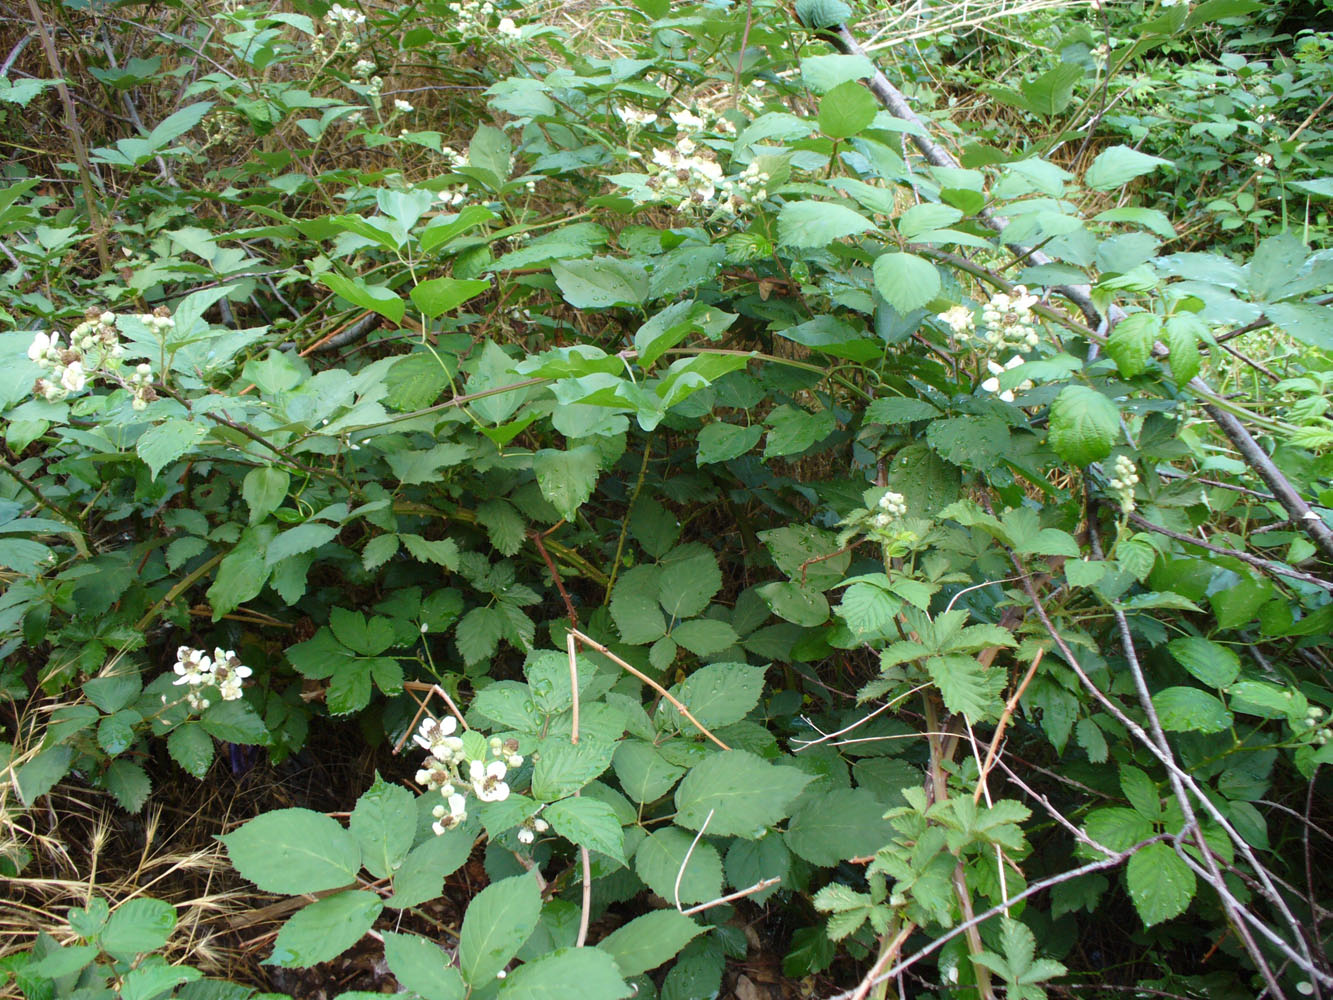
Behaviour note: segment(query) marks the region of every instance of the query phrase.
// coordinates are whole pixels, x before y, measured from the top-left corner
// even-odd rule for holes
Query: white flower
[[[413,738],[416,744],[427,751],[431,756],[445,764],[451,763],[460,758],[463,747],[461,738],[454,736],[457,726],[456,718],[447,716],[440,720],[429,718],[423,720],[418,732]]]
[[[889,491],[882,495],[877,505],[880,511],[892,518],[904,517],[908,510],[903,495],[895,492]]]
[[[447,796],[447,806],[443,804],[435,806],[432,811],[432,815],[436,818],[436,822],[432,824],[432,828],[436,835],[441,835],[447,830],[464,822],[467,818],[465,797],[457,792]]]
[[[35,336],[27,351],[29,359],[40,364],[44,362],[49,351],[58,349],[59,339],[59,334],[49,335],[39,331]]]
[[[497,29],[501,35],[515,40],[521,36],[521,29],[519,29],[511,18],[505,17],[500,20]]]
[[[687,110],[671,113],[670,118],[679,128],[689,130],[702,130],[705,126],[705,121]]]
[[[82,363],[76,360],[66,366],[60,376],[60,385],[70,392],[79,392],[86,386],[87,376],[83,369]]]
[[[526,845],[531,845],[534,841],[534,834],[532,830],[527,828],[520,828],[517,835],[519,842]]]
[[[363,79],[367,77],[374,72],[375,64],[372,60],[361,59],[353,67],[352,74],[354,78]]]
[[[498,760],[491,761],[488,765],[474,759],[469,766],[469,774],[475,795],[483,802],[502,801],[509,796],[509,787],[503,780],[507,772],[505,762]]]
[[[1014,355],[1002,366],[993,361],[988,359],[986,365],[992,376],[981,383],[980,388],[984,391],[997,394],[1002,401],[1013,403],[1015,398],[1014,391],[1008,389],[1001,391],[998,376],[1009,370],[1020,366],[1026,362],[1020,355]],[[1030,380],[1025,380],[1016,388],[1020,391],[1027,391],[1034,387]]]
[[[617,114],[626,125],[635,128],[641,128],[654,123],[657,117],[655,112],[638,110],[633,108],[617,108]]]
[[[408,101],[400,99],[395,99],[394,103],[394,107],[397,112],[404,113],[411,113],[414,109],[413,105]]]
[[[975,327],[975,317],[971,308],[963,305],[958,305],[937,316],[940,321],[952,329],[957,337],[970,333]]]
[[[1260,169],[1266,168],[1272,164],[1273,160],[1272,155],[1266,152],[1262,152],[1253,157],[1253,164]]]
[[[202,649],[198,650],[182,645],[177,652],[177,661],[172,669],[179,676],[174,685],[188,684],[193,687],[204,685],[212,681],[213,665]]]
[[[538,833],[546,833],[549,829],[549,824],[544,819],[537,817],[533,819],[532,823],[534,830]]]

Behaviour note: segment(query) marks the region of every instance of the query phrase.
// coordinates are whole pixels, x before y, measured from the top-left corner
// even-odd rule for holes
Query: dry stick
[[[1262,893],[1274,905],[1304,950],[1305,944],[1299,924],[1248,844],[1188,773],[1182,770],[1171,754],[1162,752],[1148,733],[1092,681],[1073,652],[1055,627],[1036,593],[1026,569],[1014,553],[1009,552],[1010,559],[1021,575],[1021,582],[1043,626],[1081,683],[1106,711],[1131,733],[1137,741],[1189,790],[1205,811],[1229,837],[1253,869],[1260,882]],[[1312,958],[1296,962],[1306,973],[1329,985],[1333,985],[1333,977],[1317,968]],[[1220,894],[1231,896],[1224,883],[1213,887]]]
[[[674,903],[678,912],[683,912],[679,894],[683,876],[695,848],[702,837],[714,814],[714,809],[710,809],[704,820],[686,852],[678,869],[673,890]]]
[[[872,984],[889,980],[940,949],[952,939],[968,932],[991,918],[1001,915],[1013,905],[1050,888],[1095,872],[1117,867],[1146,846],[1169,838],[1168,834],[1158,834],[1110,856],[1031,884],[1011,898],[958,924],[875,978]],[[826,1000],[853,1000],[857,991],[845,991],[830,997]]]
[[[585,645],[608,658],[625,670],[651,687],[671,704],[707,738],[724,751],[732,749],[717,737],[693,716],[685,705],[672,695],[656,681],[641,672],[618,656],[605,646],[577,629],[570,629],[571,634]]]
[[[53,75],[56,79],[56,88],[64,107],[70,139],[93,230],[93,238],[103,272],[111,269],[111,261],[106,240],[105,224],[101,214],[92,180],[91,166],[80,125],[69,89],[64,81],[64,75],[42,11],[37,0],[26,0],[40,42]]]
[[[719,897],[713,900],[696,905],[680,911],[684,915],[689,916],[754,894],[765,889],[778,884],[782,881],[781,877],[767,877],[750,886]]]
[[[1274,493],[1293,519],[1311,538],[1328,559],[1333,559],[1333,531],[1309,507],[1236,417],[1215,404],[1204,404],[1204,409]],[[928,135],[925,121],[917,115],[902,94],[877,67],[868,87],[895,116],[920,125],[922,132],[912,134],[913,141],[930,163],[943,167],[959,167],[957,160]],[[1089,285],[1067,285],[1052,289],[1075,304],[1093,326],[1110,328],[1092,302]],[[844,54],[870,58],[844,24],[820,34]],[[998,233],[1002,231],[1008,220],[984,209],[979,215],[985,225]],[[1017,252],[1026,254],[1036,265],[1051,262],[1043,253],[1020,247],[1011,247]],[[1213,399],[1216,394],[1200,379],[1196,377],[1189,382],[1191,389]],[[1119,310],[1112,306],[1112,314],[1120,314]],[[1119,316],[1110,315],[1112,323]]]
[[[1189,535],[1158,525],[1135,513],[1131,512],[1128,516],[1131,523],[1143,529],[1164,535],[1186,544],[1194,545],[1221,555],[1233,557],[1255,567],[1268,574],[1285,576],[1333,592],[1333,584],[1320,578],[1277,562],[1258,557],[1244,551],[1232,549],[1210,543]]]
[[[1018,703],[1034,676],[1044,655],[1044,650],[1039,648],[1034,656],[1031,664],[1021,682],[1016,688],[1007,703],[997,725],[980,772],[978,784],[973,795],[974,803],[978,802],[985,787],[988,774],[995,764],[1002,737]]]
[[[863,1000],[868,994],[869,990],[882,981],[886,981],[890,977],[877,978],[881,969],[896,958],[906,940],[917,927],[913,922],[909,922],[881,949],[881,954],[851,996],[851,1000]]]
[[[438,684],[412,681],[404,683],[403,688],[411,694],[417,691],[425,691],[428,697],[422,701],[413,695],[413,699],[419,706],[404,734],[393,747],[392,753],[396,756],[414,732],[421,715],[426,712],[430,694],[438,694],[446,703],[448,707],[465,729],[469,728],[460,710],[449,694]]]

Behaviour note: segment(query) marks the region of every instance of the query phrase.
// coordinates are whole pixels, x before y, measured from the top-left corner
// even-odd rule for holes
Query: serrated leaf
[[[115,798],[119,806],[128,812],[137,813],[144,807],[151,792],[151,782],[143,766],[124,758],[111,761],[104,776],[105,787]]]
[[[653,744],[640,740],[625,740],[616,747],[613,764],[620,786],[629,797],[638,803],[651,803],[667,794],[685,772],[684,768],[668,762]]]
[[[512,556],[520,550],[526,540],[526,523],[511,503],[501,499],[490,499],[479,504],[477,508],[477,521],[486,528],[490,542],[495,549],[505,556]]]
[[[637,992],[623,980],[611,956],[595,947],[559,949],[534,961],[523,964],[506,978],[499,988],[499,1000],[621,1000]]]
[[[879,255],[873,266],[873,276],[876,289],[898,313],[905,314],[924,307],[939,295],[941,290],[941,280],[939,272],[934,264],[915,255],[901,252],[892,252]]]
[[[233,867],[242,875],[264,891],[289,894],[311,893],[341,887],[353,882],[361,866],[360,849],[354,837],[332,818],[306,809],[290,808],[267,812],[249,821],[232,833],[221,837]]]
[[[859,213],[839,204],[813,201],[792,201],[783,206],[778,218],[778,246],[795,248],[822,248],[840,239],[868,232],[876,228],[872,222]]]
[[[436,943],[417,935],[392,932],[384,932],[385,960],[400,986],[427,1000],[461,1000],[466,991],[459,970],[450,963],[447,953]]]
[[[369,285],[359,277],[347,277],[331,271],[326,271],[316,276],[318,281],[339,296],[359,308],[375,312],[386,317],[396,324],[402,321],[406,307],[402,299],[393,291],[383,286],[375,286]]]
[[[213,741],[200,725],[188,722],[175,727],[168,736],[167,745],[170,756],[188,773],[197,778],[203,779],[213,761],[215,751]]]
[[[415,800],[411,792],[401,786],[385,782],[377,774],[371,787],[359,797],[349,819],[349,831],[360,846],[363,866],[375,877],[382,878],[394,873],[408,856],[416,831]]]
[[[681,545],[667,553],[659,562],[660,573],[657,579],[658,600],[669,617],[675,621],[702,613],[721,587],[722,578],[715,554],[704,544],[695,542]]]
[[[666,827],[653,832],[640,843],[634,854],[635,871],[647,886],[665,900],[675,903],[677,880],[679,875],[679,902],[684,905],[709,901],[721,895],[722,883],[722,863],[717,851],[707,840],[700,840],[691,853],[692,835],[675,827]]]
[[[551,272],[566,302],[578,309],[592,309],[639,305],[647,299],[649,280],[645,268],[636,262],[608,257],[599,257],[590,259],[557,261],[551,265]]]
[[[180,458],[202,439],[206,432],[202,423],[179,419],[171,419],[150,428],[140,436],[135,446],[136,452],[149,468],[151,477],[155,479],[162,468]]]
[[[556,833],[575,844],[603,854],[623,864],[627,864],[624,852],[624,832],[611,806],[591,797],[563,799],[548,806],[542,813]]]
[[[394,895],[387,900],[387,905],[396,908],[407,908],[437,898],[442,894],[444,880],[466,862],[473,848],[473,838],[466,827],[450,829],[441,835],[431,837],[412,849],[393,876]]]
[[[449,385],[448,373],[436,356],[426,350],[404,356],[396,361],[385,377],[386,392],[382,400],[386,406],[397,411],[413,411],[426,408],[434,403]]]
[[[641,645],[655,642],[667,633],[667,622],[658,600],[658,582],[662,571],[656,566],[637,566],[622,574],[614,587],[609,608],[611,617],[622,640],[632,645]]]
[[[1184,636],[1172,640],[1166,645],[1172,657],[1194,677],[1213,688],[1222,689],[1233,683],[1239,674],[1241,666],[1240,658],[1230,648],[1198,636]]]
[[[490,281],[475,279],[459,279],[446,277],[424,280],[410,291],[410,299],[427,318],[434,319],[456,308],[464,302],[481,294],[490,288]]]
[[[280,930],[271,955],[263,964],[292,968],[306,968],[330,960],[355,945],[369,931],[385,905],[376,893],[364,890],[349,890],[326,897],[306,906],[292,915]]]
[[[1087,386],[1073,385],[1064,388],[1051,406],[1048,442],[1061,458],[1077,466],[1084,466],[1107,457],[1119,435],[1119,412],[1114,404],[1101,393]]]
[[[601,469],[601,453],[594,447],[585,445],[570,449],[542,449],[533,456],[533,469],[543,496],[566,521],[574,521],[580,506],[589,499],[597,483]]]
[[[1196,876],[1186,863],[1165,843],[1157,842],[1144,847],[1131,857],[1126,868],[1126,880],[1131,898],[1145,926],[1149,927],[1180,915],[1186,910],[1196,891]]]
[[[278,534],[269,545],[265,559],[268,566],[272,567],[283,560],[319,548],[336,537],[339,529],[332,525],[313,521],[309,521]]]
[[[598,942],[597,948],[611,955],[622,976],[633,977],[656,968],[677,955],[684,946],[705,929],[689,918],[674,910],[658,910],[635,918]]]
[[[169,903],[154,898],[140,897],[128,900],[112,911],[99,939],[104,951],[118,957],[131,958],[142,953],[153,951],[164,946],[177,922],[176,909]]]
[[[1233,717],[1217,697],[1198,688],[1186,686],[1176,686],[1167,688],[1153,695],[1152,701],[1163,729],[1168,731],[1210,733],[1223,731],[1231,727]]]
[[[879,103],[869,91],[857,81],[849,80],[834,87],[820,101],[818,116],[820,131],[832,139],[845,139],[859,133],[873,121],[880,108]]]
[[[737,722],[745,717],[757,704],[764,686],[765,668],[741,663],[713,663],[700,668],[673,689],[673,693],[704,726],[714,729]],[[658,707],[659,724],[675,727],[691,737],[699,732],[674,706],[664,700]]]
[[[458,959],[465,980],[474,987],[488,986],[514,956],[536,927],[541,913],[541,893],[534,875],[524,873],[492,883],[475,896],[468,905],[459,937]]]
[[[817,795],[806,795],[788,823],[786,842],[795,854],[820,866],[831,867],[851,858],[872,855],[892,839],[893,827],[882,818],[885,810],[879,798],[867,790],[840,788]]]
[[[247,473],[242,483],[242,496],[250,510],[249,523],[256,524],[264,520],[271,512],[279,507],[286,496],[290,485],[290,475],[286,470],[270,466],[254,468]]]
[[[1132,314],[1121,319],[1112,329],[1107,346],[1107,353],[1114,359],[1121,374],[1127,378],[1135,377],[1145,370],[1152,354],[1152,347],[1161,334],[1162,322],[1160,317],[1147,312]]]
[[[775,765],[747,751],[731,750],[712,755],[690,770],[677,788],[675,795],[677,824],[697,830],[708,820],[708,833],[717,836],[737,836],[754,839],[787,814],[787,808],[813,776],[789,767]]]
[[[1096,157],[1084,176],[1084,183],[1095,190],[1109,190],[1121,186],[1137,177],[1164,166],[1173,166],[1172,161],[1149,155],[1123,145],[1106,148]]]

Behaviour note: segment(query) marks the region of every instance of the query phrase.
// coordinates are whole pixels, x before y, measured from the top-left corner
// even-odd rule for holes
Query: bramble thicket
[[[0,12],[0,427],[0,996],[81,1000],[418,997],[424,1000],[879,998],[1333,997],[1330,709],[1333,705],[1333,4],[1328,0],[988,0],[974,4],[636,0],[624,6],[467,0],[326,4],[321,0],[23,0]]]

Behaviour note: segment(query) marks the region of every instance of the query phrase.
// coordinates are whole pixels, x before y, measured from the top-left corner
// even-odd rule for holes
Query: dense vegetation
[[[1325,2],[1001,0],[852,9],[840,0],[577,7],[435,0],[376,5],[31,0],[1,22],[0,251],[0,581],[0,871],[6,878],[0,989],[25,997],[228,1000],[259,996],[580,997],[1268,997],[1333,996],[1329,943],[1333,568],[1333,10]],[[202,839],[165,860],[155,845],[194,828]]]

